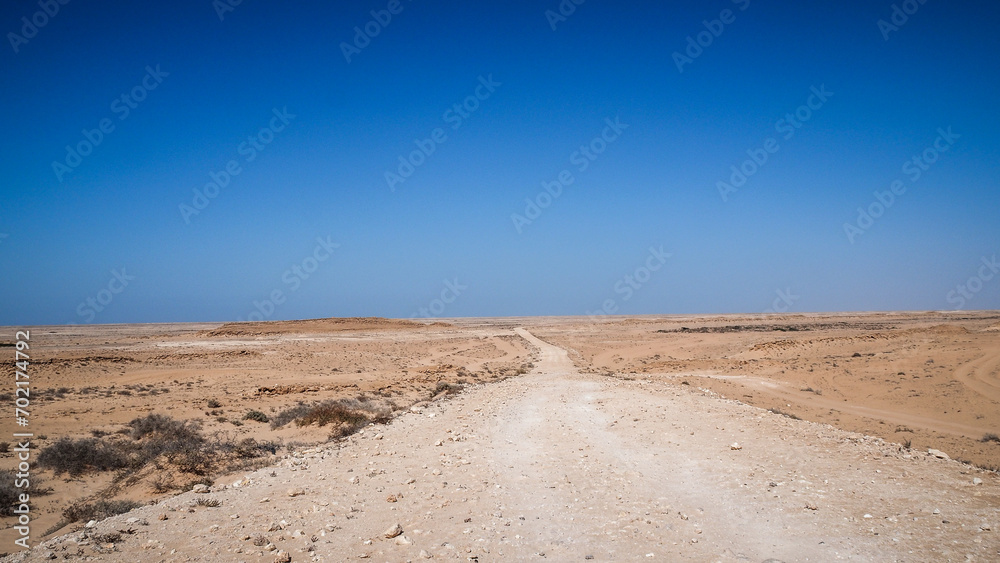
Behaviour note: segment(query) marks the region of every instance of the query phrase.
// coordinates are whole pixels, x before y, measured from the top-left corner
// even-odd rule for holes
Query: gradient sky
[[[1000,276],[987,266],[1000,248],[1000,3],[928,1],[885,37],[878,20],[893,21],[893,2],[845,1],[583,2],[553,28],[545,11],[559,12],[560,2],[436,2],[401,0],[399,12],[347,61],[342,50],[390,1],[345,3],[245,1],[220,16],[211,0],[128,3],[70,2],[43,19],[39,2],[17,0],[0,6],[3,129],[0,184],[0,325],[310,318],[332,316],[421,316],[583,315],[606,308],[619,314],[793,311],[1000,309]],[[384,176],[439,128],[447,138],[391,191]],[[736,192],[720,195],[719,184],[772,138],[777,147]],[[181,212],[231,160],[241,170],[195,215]],[[67,164],[67,145],[84,149],[102,122],[115,128],[60,179],[52,163]],[[542,188],[568,170],[574,181],[549,201]],[[493,82],[460,121],[447,111]],[[859,226],[859,207],[881,215],[850,238],[844,224]],[[548,205],[528,224],[511,218],[526,213],[527,199]],[[605,150],[580,171],[579,149],[592,144]],[[897,179],[902,192],[881,212],[875,192],[889,192]],[[807,117],[788,139],[781,120],[797,111]],[[678,70],[677,59],[700,35],[705,46]],[[598,139],[615,118],[628,126],[610,143]],[[912,158],[927,151],[934,160],[914,180]],[[273,124],[281,131],[264,131],[254,159],[246,140]],[[810,97],[812,88],[833,92],[825,101]],[[340,245],[317,253],[317,238]],[[122,95],[145,97],[127,110]],[[45,24],[24,32],[24,18]]]

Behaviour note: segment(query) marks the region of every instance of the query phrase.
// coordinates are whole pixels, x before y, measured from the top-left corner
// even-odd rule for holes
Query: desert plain
[[[1000,552],[1000,312],[904,312],[898,313],[601,317],[470,318],[433,320],[331,319],[274,322],[31,327],[31,551],[18,548],[15,515],[4,515],[0,546],[11,561],[78,559],[109,561],[416,561],[428,559],[475,561],[997,561]],[[6,381],[14,382],[14,330],[5,328],[0,350],[7,350]],[[14,470],[18,464],[11,437],[0,455],[0,470]],[[7,435],[19,431],[8,416]]]

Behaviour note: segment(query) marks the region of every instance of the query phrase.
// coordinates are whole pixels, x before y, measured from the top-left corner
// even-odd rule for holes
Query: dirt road
[[[372,427],[340,444],[299,453],[270,468],[216,485],[210,493],[189,493],[98,523],[81,533],[56,538],[31,551],[29,560],[79,555],[110,561],[344,561],[362,558],[380,561],[436,560],[513,561],[836,561],[994,561],[1000,558],[1000,480],[996,475],[823,425],[793,420],[692,388],[580,374],[565,352],[518,328],[518,333],[542,351],[533,373],[494,384],[476,386],[457,397],[416,408],[386,426]],[[200,498],[221,501],[218,507],[195,505]],[[390,539],[385,532],[398,523],[403,532]]]

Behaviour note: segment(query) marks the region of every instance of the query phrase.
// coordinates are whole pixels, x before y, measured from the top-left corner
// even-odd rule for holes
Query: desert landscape
[[[10,561],[88,558],[111,561],[549,560],[876,561],[996,561],[1000,556],[1000,312],[601,317],[473,318],[417,321],[364,318],[248,323],[31,327],[32,550],[8,555]],[[4,514],[3,546],[15,545],[14,515]],[[6,443],[0,469],[13,471],[18,461]]]

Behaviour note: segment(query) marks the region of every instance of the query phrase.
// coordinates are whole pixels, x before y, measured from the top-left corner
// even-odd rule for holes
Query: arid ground
[[[659,317],[457,319],[434,323],[372,319],[336,319],[271,323],[33,327],[31,337],[33,463],[32,544],[44,543],[15,560],[88,557],[113,561],[455,560],[624,561],[634,559],[748,561],[996,561],[1000,553],[1000,314],[963,312]],[[0,551],[15,552],[13,518],[7,516]],[[15,467],[14,453],[7,452],[0,469]],[[117,510],[136,509],[86,526]]]

